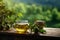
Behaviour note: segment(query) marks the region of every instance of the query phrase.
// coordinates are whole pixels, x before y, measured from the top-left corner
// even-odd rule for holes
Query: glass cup
[[[20,22],[15,24],[15,28],[17,32],[21,34],[25,34],[27,31],[29,24],[27,20],[24,20],[20,21]]]
[[[37,25],[39,29],[43,29],[44,26],[45,28],[45,21],[38,20],[34,23],[37,23],[34,25]]]

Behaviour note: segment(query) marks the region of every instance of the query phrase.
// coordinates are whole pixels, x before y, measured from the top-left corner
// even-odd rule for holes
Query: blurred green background
[[[11,21],[12,19],[15,23],[15,21],[23,20],[27,20],[31,23],[33,23],[36,19],[39,20],[44,20],[46,23],[47,27],[60,28],[60,11],[59,7],[58,7],[51,5],[47,4],[49,5],[45,4],[46,5],[40,4],[38,5],[34,2],[33,2],[30,0],[32,3],[27,2],[29,3],[21,2],[20,2],[16,0],[4,0],[2,1],[6,4],[4,4],[6,9],[10,10],[11,11],[13,12],[11,13],[16,13],[9,16],[9,15],[5,18],[9,18],[5,20],[9,20],[8,19]],[[47,1],[49,0],[44,0]],[[41,1],[42,0],[40,0],[40,1]],[[58,3],[58,2],[57,1],[57,3]]]

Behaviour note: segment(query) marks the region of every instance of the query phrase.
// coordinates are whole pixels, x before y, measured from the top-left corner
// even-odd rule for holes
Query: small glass
[[[22,20],[20,21],[15,24],[15,28],[18,33],[23,34],[27,33],[27,30],[29,25],[28,20]]]
[[[45,21],[38,20],[35,22],[36,24],[39,28],[39,29],[43,29],[44,26],[45,28]]]

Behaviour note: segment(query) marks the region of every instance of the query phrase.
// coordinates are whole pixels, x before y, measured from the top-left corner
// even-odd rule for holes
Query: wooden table
[[[43,28],[46,30],[46,34],[41,34],[39,35],[46,36],[51,36],[56,37],[60,37],[60,28]]]
[[[3,40],[36,40],[34,39],[39,40],[41,40],[39,39],[43,40],[47,39],[45,40],[50,40],[54,39],[52,40],[56,39],[56,40],[60,39],[60,28],[43,28],[45,29],[47,33],[45,34],[41,34],[37,35],[33,34],[19,34],[13,31],[8,31],[2,32],[4,31],[0,32],[0,39]]]
[[[38,35],[47,36],[51,36],[56,37],[60,37],[60,28],[44,28],[45,31],[46,29],[46,33],[44,34],[40,34]],[[20,34],[15,31],[13,31],[12,30],[16,30],[15,29],[11,29],[11,30],[12,31],[2,31],[0,33],[4,33],[2,32],[7,33]]]

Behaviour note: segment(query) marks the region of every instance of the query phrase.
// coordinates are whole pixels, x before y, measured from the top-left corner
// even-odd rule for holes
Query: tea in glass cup
[[[29,24],[30,23],[25,22],[27,23],[23,22],[19,22],[21,23],[16,23],[15,26],[16,31],[20,34],[25,34],[27,31]]]
[[[40,28],[38,29],[43,29],[44,26],[45,28],[45,21],[38,20],[35,22],[35,26],[36,25]]]

